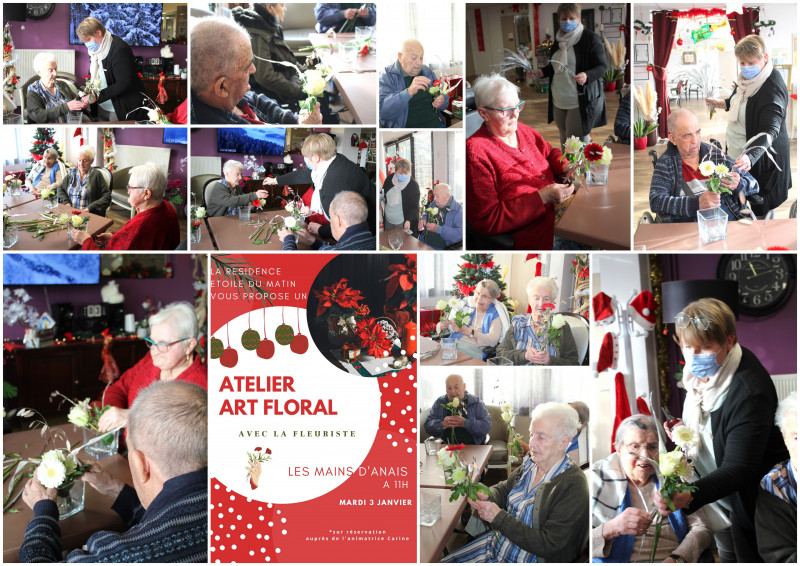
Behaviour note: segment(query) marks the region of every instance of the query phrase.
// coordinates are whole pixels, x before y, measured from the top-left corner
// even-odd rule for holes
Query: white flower
[[[325,85],[325,80],[320,71],[316,70],[305,71],[306,84],[304,88],[305,92],[312,96],[319,97],[324,93]]]
[[[44,460],[63,462],[64,459],[61,450],[55,449],[47,452],[42,455],[42,461],[46,461]]]
[[[451,478],[454,484],[459,484],[467,481],[468,477],[466,470],[462,467],[457,467],[452,471]]]
[[[288,217],[284,220],[284,224],[286,228],[291,229],[295,227],[296,227],[297,223],[296,219],[293,217]]]
[[[148,120],[151,122],[158,122],[159,118],[158,111],[154,109],[150,109],[148,112]]]
[[[453,400],[448,403],[449,406],[454,409],[459,407],[461,403],[460,398],[456,397]]]
[[[565,143],[565,151],[568,153],[576,153],[582,150],[583,146],[583,142],[575,136],[570,136]]]
[[[449,306],[452,308],[458,307],[457,306],[459,301],[458,298],[454,297],[451,297],[448,301]]]
[[[443,300],[439,300],[436,305],[436,309],[442,311],[440,310],[444,310],[448,305],[448,302]]]
[[[557,314],[552,317],[551,323],[551,327],[555,329],[559,329],[563,327],[566,323],[566,321],[562,314]]]
[[[705,161],[700,163],[699,167],[699,171],[700,171],[702,175],[707,177],[714,173],[716,167],[714,163],[710,161]]]
[[[446,448],[448,447],[444,447],[437,452],[438,463],[446,467],[452,466],[456,463],[456,458],[453,453]]]
[[[69,220],[69,215],[65,213],[61,213],[63,214],[60,214],[56,221],[57,224],[66,224]]]
[[[501,411],[506,412],[512,412],[512,404],[510,403],[502,403],[500,406]]]
[[[288,212],[292,213],[294,210],[294,204],[291,202],[290,202],[285,206],[285,210]]]
[[[205,207],[197,207],[195,210],[195,218],[202,218],[206,217],[207,212]]]
[[[79,228],[83,225],[84,221],[83,217],[79,215],[73,215],[71,219],[71,223],[73,227],[78,228]]]
[[[604,146],[603,157],[602,155],[601,159],[597,162],[602,165],[609,165],[612,160],[613,156],[612,151],[609,147]]]
[[[517,456],[511,455],[509,457],[509,463],[512,464],[516,464],[518,461],[519,463],[519,458]]]
[[[16,178],[12,175],[10,174],[5,177],[6,182],[7,181],[11,181],[15,179]]]
[[[55,193],[56,192],[51,189],[46,189],[42,191],[41,196],[42,198],[46,200],[51,198],[54,197]]]
[[[729,168],[724,164],[717,164],[715,168],[715,173],[719,176],[721,177],[730,172]]]
[[[430,207],[429,209],[428,207],[428,212],[432,215],[437,215],[439,211],[438,207]]]
[[[685,425],[680,425],[682,426],[675,427],[672,432],[672,438],[677,446],[684,450],[696,448],[700,445],[700,437],[697,431]]]
[[[66,478],[66,469],[64,464],[59,460],[47,459],[43,458],[37,469],[37,477],[41,484],[48,488],[56,489],[63,483]]]
[[[510,424],[513,419],[514,415],[513,413],[508,411],[504,411],[501,415],[502,420],[508,424]]]
[[[79,404],[75,404],[71,409],[68,414],[68,421],[78,427],[83,428],[87,427],[90,421],[90,417],[88,412]]]

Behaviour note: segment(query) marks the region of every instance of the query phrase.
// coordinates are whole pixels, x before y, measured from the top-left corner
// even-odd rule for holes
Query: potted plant
[[[624,73],[618,71],[612,67],[609,67],[603,75],[603,78],[605,82],[605,91],[610,92],[616,91],[617,81],[624,76]]]
[[[637,87],[634,93],[639,116],[641,116],[648,125],[658,124],[658,118],[661,111],[657,104],[656,95],[651,83],[648,81],[644,89]],[[658,136],[655,132],[655,126],[652,129],[648,128],[647,134],[647,146],[654,146],[657,142]]]
[[[637,150],[645,150],[648,144],[647,141],[648,141],[647,136],[657,128],[658,122],[652,122],[648,123],[640,116],[633,124],[634,148]]]

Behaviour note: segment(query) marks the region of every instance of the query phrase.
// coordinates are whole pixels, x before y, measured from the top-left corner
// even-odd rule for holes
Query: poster
[[[416,332],[416,256],[400,254],[333,254],[212,255],[210,285],[209,445],[210,503],[210,562],[416,562],[417,547],[417,376],[414,356]]]

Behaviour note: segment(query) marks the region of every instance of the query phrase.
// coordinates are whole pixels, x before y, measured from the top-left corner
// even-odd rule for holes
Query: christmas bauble
[[[277,342],[282,345],[287,345],[291,344],[294,338],[294,333],[292,327],[286,324],[281,324],[283,325],[278,326],[276,330],[275,337]]]
[[[260,338],[259,334],[256,330],[250,329],[245,331],[242,335],[241,341],[242,345],[246,350],[250,351],[254,350],[259,346]]]
[[[224,344],[220,339],[216,338],[212,338],[210,345],[210,357],[213,359],[219,359],[223,354],[224,348]]]
[[[305,353],[308,349],[309,344],[308,342],[308,338],[300,333],[298,333],[294,338],[292,342],[290,347],[291,351],[297,354],[301,354]]]
[[[273,356],[275,351],[275,347],[274,342],[266,338],[261,341],[256,350],[258,356],[263,359],[269,359]]]
[[[232,348],[226,348],[223,353],[220,359],[220,363],[225,367],[229,368],[233,368],[237,364],[238,360],[238,354],[236,350]]]

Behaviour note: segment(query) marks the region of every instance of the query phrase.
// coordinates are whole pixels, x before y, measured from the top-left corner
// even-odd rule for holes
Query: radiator
[[[209,157],[191,156],[191,175],[194,176],[207,174],[214,175],[222,175],[222,159],[219,157]]]
[[[169,173],[169,160],[171,149],[160,147],[121,145],[117,145],[117,151],[115,157],[116,168],[121,169],[149,162],[153,162],[165,172]]]
[[[775,386],[779,402],[786,398],[789,394],[797,389],[797,378],[796,374],[787,374],[783,375],[775,375],[771,376]]]
[[[19,77],[19,87],[23,85],[32,77],[36,75],[33,66],[33,61],[37,54],[44,52],[52,53],[57,61],[57,67],[60,72],[66,72],[75,75],[75,50],[30,49],[17,49],[15,52],[18,58],[16,65],[16,70]],[[78,85],[82,84],[81,80]]]

